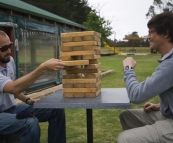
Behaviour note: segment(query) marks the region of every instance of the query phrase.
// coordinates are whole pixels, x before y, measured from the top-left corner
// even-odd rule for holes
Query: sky
[[[146,13],[147,13],[150,6],[153,5],[153,0],[88,0],[89,5],[98,10],[99,12],[100,10],[100,16],[105,18],[105,19],[110,21],[113,33],[109,38],[113,40],[114,40],[114,38],[118,40],[124,40],[122,39],[126,36],[124,35],[130,34],[135,31],[139,33],[138,34],[140,37],[147,36],[148,32],[147,23],[150,19],[151,18],[146,18]]]

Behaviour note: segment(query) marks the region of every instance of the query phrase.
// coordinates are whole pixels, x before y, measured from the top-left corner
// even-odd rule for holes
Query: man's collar
[[[165,54],[161,59],[158,59],[158,63],[159,61],[160,63],[169,57],[169,56],[173,54],[173,48],[172,48],[169,53]]]

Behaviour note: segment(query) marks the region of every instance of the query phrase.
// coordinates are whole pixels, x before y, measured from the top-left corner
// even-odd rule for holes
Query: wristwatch
[[[128,65],[126,66],[125,66],[124,70],[127,71],[132,69],[134,68]]]

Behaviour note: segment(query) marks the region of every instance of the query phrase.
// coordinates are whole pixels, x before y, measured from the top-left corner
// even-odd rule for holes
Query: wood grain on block
[[[68,66],[64,67],[64,71],[65,69],[67,74],[67,70],[74,70],[80,68],[80,66]]]
[[[81,73],[77,73],[75,74],[65,74],[61,77],[64,79],[72,79],[76,78],[81,77],[82,74]]]
[[[69,52],[61,52],[61,55],[62,57],[67,56],[78,56],[83,55],[81,56],[86,55],[94,55],[95,53],[95,51],[73,51]]]
[[[69,56],[60,56],[60,59],[63,61],[69,61],[73,60],[73,57]]]
[[[66,47],[61,47],[61,51],[64,52],[68,52],[72,51],[72,47],[68,47],[70,46]]]
[[[88,69],[93,69],[98,68],[102,65],[100,63],[98,64],[93,64],[85,65],[85,68]]]
[[[75,83],[73,84],[74,86],[72,87],[77,88],[85,88],[85,84],[83,83]]]
[[[84,87],[88,88],[92,88],[93,86],[93,88],[99,86],[101,84],[101,80],[96,83],[85,83]]]
[[[101,58],[100,57],[100,55],[83,55],[82,58],[84,60],[97,59]]]
[[[62,83],[64,84],[65,83],[75,83],[73,84],[78,83],[96,83],[98,79],[86,79],[80,78],[82,79],[79,78],[77,79],[62,79]]]
[[[101,94],[101,89],[100,89],[96,92],[90,92],[86,93],[86,97],[95,97],[99,95],[100,92]]]
[[[92,35],[87,35],[83,37],[83,40],[86,41],[96,41],[100,42],[101,41],[100,37],[99,37]]]
[[[84,46],[88,45],[86,46],[96,45],[100,46],[102,44],[100,42],[94,41],[84,41],[80,42],[74,42],[62,43],[62,47],[64,47],[71,46],[69,47],[74,46]]]
[[[74,92],[73,94],[73,92],[67,93],[69,92],[64,92],[63,90],[63,96],[66,97],[73,97]]]
[[[63,61],[63,63],[64,63],[68,66],[72,66],[85,65],[89,65],[89,60],[74,60],[72,61]]]
[[[95,50],[95,54],[98,55],[102,54],[101,53],[101,51],[102,50],[99,49]]]
[[[61,85],[63,86],[61,87],[66,88],[74,88],[74,84],[72,83],[66,83]]]
[[[72,42],[73,41],[73,37],[61,37],[61,42],[65,43],[68,42]]]
[[[89,64],[98,64],[99,62],[99,60],[97,59],[91,59],[90,61],[89,59]]]
[[[74,92],[73,96],[74,94],[74,97],[86,97],[86,93],[84,92]]]
[[[100,70],[96,69],[82,69],[79,68],[71,70],[66,70],[66,73],[70,74],[77,73],[96,73]]]
[[[84,47],[82,46],[74,46],[76,47],[72,47],[72,51],[83,51],[84,49]]]
[[[73,37],[73,42],[78,42],[83,41],[83,36],[76,36],[78,37]]]
[[[88,74],[90,73],[85,74],[85,78],[94,78],[98,77],[102,75],[101,71],[97,72],[99,73],[92,73]]]
[[[83,46],[83,48],[85,51],[94,50],[100,49],[100,46]]]
[[[72,37],[83,36],[90,35],[94,35],[98,37],[101,37],[101,34],[97,32],[93,31],[84,31],[82,32],[75,32],[65,33],[61,33],[61,38],[64,37]]]
[[[97,88],[64,88],[63,91],[66,92],[96,92],[97,90]]]

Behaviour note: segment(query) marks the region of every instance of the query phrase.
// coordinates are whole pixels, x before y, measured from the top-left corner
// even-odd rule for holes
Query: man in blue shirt
[[[32,108],[32,104],[38,100],[31,99],[26,97],[22,92],[34,83],[44,72],[49,71],[55,72],[59,70],[64,68],[65,64],[61,60],[55,59],[51,59],[45,62],[38,66],[35,70],[28,74],[18,79],[15,79],[15,66],[13,58],[11,56],[11,51],[12,43],[9,38],[7,34],[0,30],[0,134],[15,134],[20,136],[20,143],[40,143],[40,131],[39,122],[44,122],[48,121],[49,125],[48,130],[48,143],[66,143],[65,122],[65,114],[63,109],[36,109]],[[16,106],[15,102],[15,98],[17,98],[28,104],[23,104]]]
[[[149,29],[148,39],[150,42],[150,48],[153,50],[157,50],[162,56],[160,60],[158,60],[160,64],[156,69],[156,71],[149,77],[144,81],[140,83],[137,80],[134,70],[136,64],[135,60],[131,57],[126,58],[123,62],[124,70],[124,78],[129,99],[133,103],[142,103],[158,95],[160,99],[160,104],[155,104],[147,102],[142,109],[132,109],[124,111],[120,114],[120,121],[124,132],[121,133],[118,138],[118,143],[173,143],[173,14],[168,12],[164,12],[155,16],[149,21],[147,25]]]

